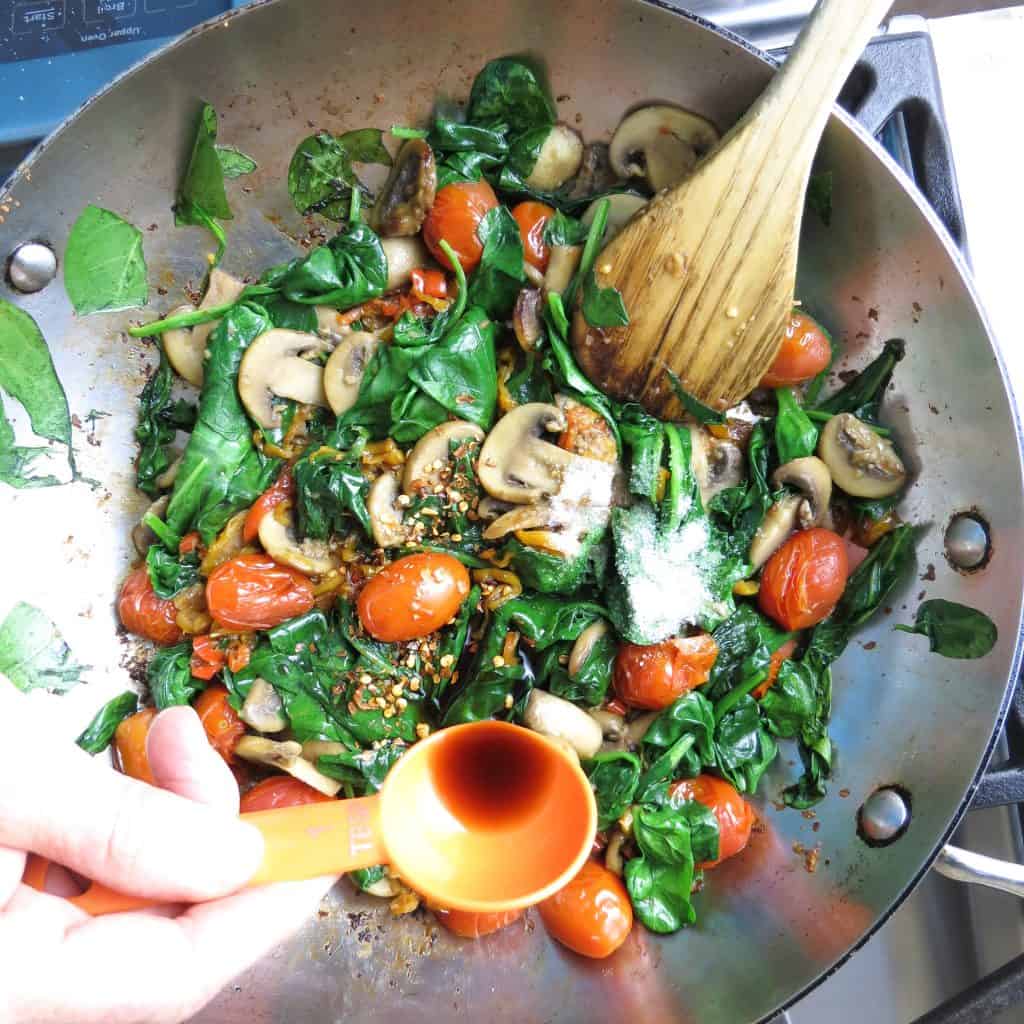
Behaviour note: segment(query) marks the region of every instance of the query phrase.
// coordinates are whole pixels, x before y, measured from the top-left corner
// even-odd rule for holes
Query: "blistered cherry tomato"
[[[694,800],[709,808],[714,813],[719,825],[719,856],[715,861],[703,863],[700,867],[711,868],[741,851],[747,846],[756,817],[751,807],[728,781],[710,775],[702,775],[695,778],[680,780],[670,787],[670,796],[675,803]]]
[[[475,939],[495,932],[518,920],[523,914],[524,910],[518,910],[490,913],[480,913],[458,910],[442,910],[438,909],[433,912],[440,923],[449,931],[462,938]]]
[[[701,634],[693,637],[673,638],[651,646],[625,644],[620,647],[614,664],[613,683],[617,696],[629,706],[654,710],[665,708],[683,694],[706,682],[718,653],[717,645],[710,634]]]
[[[286,807],[292,807],[327,801],[332,799],[299,780],[290,776],[276,776],[264,780],[249,790],[240,799],[240,813],[260,811]]]
[[[260,525],[264,517],[285,500],[291,499],[294,493],[294,483],[290,467],[286,466],[275,481],[260,496],[250,508],[243,525],[243,540],[247,543],[253,542],[258,536]]]
[[[215,685],[207,688],[201,693],[195,702],[194,707],[206,732],[209,743],[229,765],[234,761],[234,748],[246,730],[244,724],[228,701],[228,692],[224,686]]]
[[[418,268],[411,271],[411,291],[414,297],[422,299],[424,298],[443,299],[447,298],[447,281],[443,272],[426,268]]]
[[[588,860],[571,882],[556,894],[540,903],[538,909],[547,930],[552,937],[575,952],[591,958],[605,958],[620,947],[630,932],[633,921],[632,907],[625,886],[618,876],[597,862]]]
[[[794,313],[786,329],[782,345],[772,365],[761,381],[761,386],[772,388],[786,386],[810,380],[827,367],[831,359],[831,346],[823,329],[813,318],[803,313]]]
[[[268,629],[286,620],[308,612],[313,607],[315,596],[309,579],[296,570],[280,565],[267,556],[258,554],[242,554],[221,564],[208,578],[206,588],[207,607],[216,621],[227,628],[245,630]]]
[[[771,656],[768,668],[768,674],[763,682],[756,687],[752,692],[754,699],[759,700],[765,695],[777,679],[782,663],[791,657],[797,646],[796,640],[789,640],[774,652]]]
[[[184,555],[191,553],[200,548],[201,544],[201,539],[198,531],[192,531],[184,535],[179,544],[179,554]]]
[[[209,634],[193,636],[193,649],[190,664],[191,675],[195,678],[208,681],[222,669],[226,662],[226,653]]]
[[[555,210],[546,204],[535,201],[526,201],[516,205],[511,212],[518,225],[523,245],[524,259],[541,272],[546,270],[550,254],[549,248],[544,241],[544,233],[548,220],[555,215]]]
[[[147,568],[143,566],[130,573],[121,588],[117,608],[120,621],[127,631],[163,645],[170,645],[180,640],[183,634],[176,622],[177,609],[172,600],[160,598],[153,590]]]
[[[498,200],[491,186],[485,180],[477,182],[458,182],[450,184],[439,190],[423,225],[422,238],[433,256],[446,268],[455,270],[439,244],[445,240],[455,253],[466,273],[475,268],[481,257],[484,246],[477,234],[478,227],[488,212],[498,206]]]
[[[470,590],[469,574],[461,562],[447,554],[421,553],[404,557],[386,566],[366,584],[359,596],[357,606],[360,621],[370,635],[383,642],[397,642],[421,638],[437,630],[454,616]]]
[[[843,539],[833,532],[820,527],[797,532],[768,560],[762,571],[758,602],[760,610],[788,631],[807,628],[820,622],[830,614],[842,595],[848,576],[848,561]]]
[[[139,711],[121,721],[116,728],[113,742],[118,766],[123,773],[137,779],[155,785],[155,781],[148,757],[146,743],[151,724],[157,713],[155,708],[150,707]]]

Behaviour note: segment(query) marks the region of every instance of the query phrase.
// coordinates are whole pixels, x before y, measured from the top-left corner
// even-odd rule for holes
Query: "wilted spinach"
[[[147,269],[143,252],[142,235],[138,229],[111,211],[90,205],[82,211],[69,232],[64,259],[64,277],[67,294],[76,312],[80,315],[103,311],[108,312],[145,305],[148,297]]]
[[[101,708],[75,741],[79,747],[91,754],[97,754],[107,749],[120,722],[136,712],[138,705],[138,697],[133,691],[126,691],[110,700]]]
[[[216,112],[210,104],[204,103],[199,112],[193,144],[188,164],[177,194],[174,210],[177,226],[198,226],[207,228],[215,237],[218,247],[212,266],[218,265],[223,256],[226,240],[223,229],[217,221],[234,219],[226,195],[224,170],[216,142],[218,128]]]
[[[32,317],[8,301],[0,298],[0,388],[19,402],[28,414],[32,429],[38,436],[66,445],[69,464],[74,473],[74,463],[71,445],[71,422],[66,395],[57,376],[45,339]],[[16,446],[14,432],[0,405],[0,480],[16,487],[52,486],[61,482],[50,476],[33,476],[30,472],[34,462],[45,454],[47,449]]]
[[[192,650],[191,643],[187,640],[172,646],[158,648],[152,657],[147,667],[147,678],[154,706],[160,710],[170,707],[190,704],[197,694],[205,688],[206,682],[192,677],[190,665]]]
[[[598,830],[602,831],[612,826],[625,812],[633,802],[639,785],[642,768],[640,760],[636,755],[625,751],[616,751],[598,755],[583,765],[595,794],[598,812]]]
[[[199,559],[195,551],[183,555],[172,553],[162,546],[154,543],[146,554],[146,563],[150,581],[157,596],[166,599],[172,598],[185,588],[199,582]]]
[[[818,437],[818,429],[803,410],[791,389],[787,387],[775,389],[778,408],[775,424],[775,439],[779,462],[784,464],[813,454],[817,445]]]
[[[370,163],[391,166],[391,157],[383,145],[381,130],[368,128],[349,132],[337,137],[326,131],[320,131],[304,139],[295,150],[288,171],[288,189],[296,209],[303,214],[318,213],[332,220],[341,221],[348,219],[353,190],[357,189],[369,197],[369,191],[355,173],[352,163]]]
[[[173,401],[171,395],[173,378],[171,369],[161,346],[159,364],[142,391],[139,402],[139,418],[134,434],[139,444],[139,453],[136,466],[136,486],[154,499],[161,493],[155,480],[169,468],[170,460],[167,449],[179,429],[191,430],[197,416],[195,407],[181,400]]]
[[[914,626],[896,625],[894,629],[928,637],[931,652],[950,658],[963,659],[973,659],[983,657],[993,649],[998,638],[998,632],[995,623],[984,613],[968,606],[942,599],[934,599],[923,602],[918,608]]]
[[[36,689],[44,689],[53,693],[65,693],[80,682],[82,674],[89,667],[76,663],[68,645],[54,623],[39,609],[24,602],[17,602],[0,624],[0,675],[5,676],[17,688],[26,692]]]
[[[817,404],[815,411],[835,415],[841,413],[852,413],[860,419],[873,424],[877,423],[880,405],[896,365],[904,358],[906,346],[904,340],[892,339],[885,343],[882,353],[852,380],[839,391]]]

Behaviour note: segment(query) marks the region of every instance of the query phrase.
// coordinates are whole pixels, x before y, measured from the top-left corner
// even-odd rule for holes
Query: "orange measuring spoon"
[[[494,913],[537,904],[572,880],[588,856],[596,830],[596,805],[590,784],[574,759],[538,733],[507,723],[487,721],[447,728],[414,745],[393,767],[378,795],[250,813],[240,816],[260,830],[265,840],[264,862],[248,885],[312,878],[388,863],[410,887],[431,902],[450,909]],[[94,884],[71,901],[89,913],[97,915],[153,906],[155,902]],[[44,887],[47,862],[32,857],[23,881],[36,888]]]

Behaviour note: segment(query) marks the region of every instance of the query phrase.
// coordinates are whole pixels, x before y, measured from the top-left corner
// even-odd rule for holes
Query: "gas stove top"
[[[1013,183],[1002,169],[1021,166],[1020,133],[1004,131],[1002,105],[992,97],[1024,95],[1024,9],[933,21],[897,15],[875,41],[844,91],[843,101],[878,137],[935,208],[953,238],[969,256],[1018,394],[1024,394],[1024,346],[1012,344],[1019,317],[1014,297],[1019,291],[1016,251],[1007,252],[1007,240],[1024,236],[1024,209],[1005,198]],[[822,985],[772,1024],[977,1024],[989,1020],[1002,1024],[1024,1021],[1024,969],[992,975],[1024,950],[1024,906],[1015,897],[951,881],[932,871],[879,932]],[[10,16],[0,21],[0,100],[6,113],[0,124],[0,182],[32,145],[98,88],[174,34],[246,0],[4,0],[0,8]],[[733,30],[781,58],[814,2],[810,0],[668,0]],[[956,836],[957,845],[1004,860],[1024,862],[1020,815],[1015,807],[972,811]],[[1024,702],[1018,693],[1017,707],[995,759],[1024,763]],[[897,0],[895,10],[923,9],[938,13],[995,6],[992,0]],[[1001,779],[1018,800],[1019,776],[1012,774]]]

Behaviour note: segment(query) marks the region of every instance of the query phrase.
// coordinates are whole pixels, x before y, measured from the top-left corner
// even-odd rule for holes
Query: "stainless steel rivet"
[[[868,797],[859,811],[859,821],[862,834],[870,843],[885,844],[900,836],[909,823],[911,815],[910,807],[906,796],[895,788],[885,787],[877,790]]]
[[[25,293],[35,293],[46,287],[55,277],[57,270],[57,258],[50,246],[37,242],[29,242],[21,245],[12,253],[9,263],[8,273],[11,284],[19,291]]]
[[[962,569],[974,569],[985,561],[989,551],[989,536],[984,522],[974,515],[967,513],[962,513],[953,517],[946,530],[944,541],[947,556],[953,565]]]

